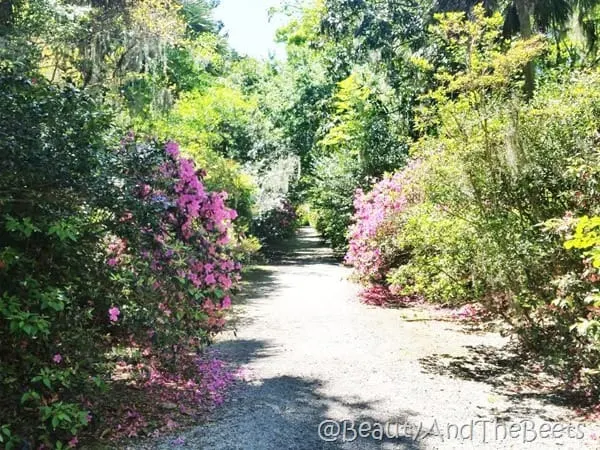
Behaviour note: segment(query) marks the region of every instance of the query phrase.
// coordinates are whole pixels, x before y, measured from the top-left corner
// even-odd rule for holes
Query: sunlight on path
[[[472,420],[485,419],[514,422],[533,420],[539,428],[543,420],[568,424],[570,419],[567,411],[540,396],[504,392],[500,381],[513,373],[499,350],[507,341],[495,333],[467,333],[462,324],[426,319],[409,321],[404,319],[415,311],[377,309],[360,304],[357,299],[358,288],[347,280],[350,271],[337,263],[312,229],[301,229],[297,237],[282,248],[276,263],[257,269],[243,304],[236,307],[237,333],[226,332],[215,346],[225,358],[241,366],[245,380],[209,423],[154,444],[152,448],[216,449],[355,449],[548,448],[557,446],[559,440],[538,438],[527,445],[523,444],[524,435],[502,442],[494,441],[494,429],[486,437],[487,446],[482,443],[483,436],[476,431],[472,440],[445,439],[435,436],[412,440],[410,426],[423,424],[422,436],[436,423],[444,434],[450,425],[469,425]],[[343,420],[366,421],[409,423],[408,430],[390,431],[391,437],[357,439],[351,442],[325,442],[318,437],[318,424],[326,419]],[[562,439],[562,448],[595,448],[587,438],[583,440]],[[351,429],[346,437],[353,438]]]

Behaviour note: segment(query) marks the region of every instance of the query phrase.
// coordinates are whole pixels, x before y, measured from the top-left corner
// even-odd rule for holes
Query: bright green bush
[[[388,273],[388,281],[393,292],[405,295],[423,297],[429,301],[444,304],[459,304],[481,298],[481,293],[478,287],[477,271],[481,262],[476,259],[479,255],[476,250],[477,241],[475,230],[468,222],[454,218],[438,207],[425,203],[412,208],[404,214],[402,227],[398,230],[394,240],[394,247],[409,255],[408,262],[393,269]]]
[[[600,73],[575,72],[545,83],[530,101],[521,96],[520,70],[531,58],[542,55],[544,46],[539,39],[505,42],[500,39],[500,17],[484,15],[482,9],[475,9],[475,20],[468,22],[464,15],[439,16],[439,42],[468,61],[463,70],[456,73],[443,71],[437,74],[438,88],[422,99],[424,107],[419,116],[419,125],[424,134],[411,148],[412,156],[420,161],[418,173],[402,191],[411,187],[422,194],[419,203],[398,212],[373,211],[372,216],[383,214],[394,227],[382,228],[389,235],[373,234],[373,243],[392,243],[396,254],[408,253],[408,258],[389,269],[386,277],[394,292],[422,296],[431,301],[457,305],[478,301],[491,312],[509,322],[525,347],[548,357],[557,373],[574,382],[584,381],[592,388],[597,380],[600,349],[596,304],[598,269],[593,264],[596,253],[597,220],[584,218],[598,215],[599,186]],[[559,219],[584,216],[574,228],[573,221]],[[549,232],[546,224],[553,225],[558,233]],[[463,46],[471,42],[468,53]]]
[[[542,347],[543,354],[553,359],[556,367],[575,386],[586,386],[588,395],[597,394],[598,384],[600,380],[600,299],[598,293],[598,284],[600,277],[598,256],[599,244],[598,238],[599,218],[584,216],[578,219],[574,218],[572,214],[568,214],[563,218],[547,222],[547,229],[564,239],[564,247],[572,255],[580,258],[579,262],[561,273],[555,274],[551,284],[554,294],[549,302],[537,305],[531,315],[532,321],[521,328],[521,335],[526,338],[537,338],[542,339],[552,336]]]
[[[422,182],[427,200],[445,212],[449,232],[439,235],[439,223],[431,213],[414,231],[414,242],[422,242],[424,259],[412,259],[409,273],[423,275],[441,259],[450,258],[456,292],[467,286],[465,301],[480,300],[492,311],[508,320],[527,347],[550,358],[557,372],[578,381],[583,368],[597,368],[597,344],[593,332],[583,337],[577,331],[588,318],[581,283],[574,274],[586,272],[573,252],[566,252],[559,238],[546,232],[543,223],[568,214],[580,215],[594,213],[598,205],[597,181],[600,80],[598,74],[572,74],[567,78],[545,85],[528,104],[517,96],[510,71],[493,79],[484,74],[466,73],[448,82],[449,89],[458,88],[449,101],[438,95],[437,122],[439,126],[437,135],[421,139],[414,152],[426,161],[426,174]],[[530,51],[515,45],[504,52],[507,68],[524,51]],[[494,64],[503,65],[502,58],[496,58]]]

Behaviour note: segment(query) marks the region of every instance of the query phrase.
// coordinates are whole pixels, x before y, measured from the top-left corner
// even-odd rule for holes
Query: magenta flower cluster
[[[345,258],[345,262],[353,266],[358,277],[365,282],[380,282],[384,279],[387,267],[387,263],[382,245],[383,239],[387,238],[386,227],[397,215],[406,209],[408,202],[404,192],[405,180],[405,172],[399,172],[392,175],[388,175],[382,180],[374,185],[372,190],[366,193],[359,189],[356,193],[354,204],[355,209],[354,222],[349,231],[349,248]]]
[[[108,259],[106,264],[115,270],[128,271],[138,277],[144,273],[140,262],[149,270],[146,277],[150,282],[152,293],[146,299],[155,298],[156,328],[150,331],[150,338],[160,331],[175,336],[172,330],[178,330],[181,337],[191,330],[212,333],[219,331],[224,324],[223,311],[231,306],[231,293],[240,277],[241,264],[233,259],[228,245],[233,220],[237,217],[237,212],[226,205],[227,192],[207,192],[203,183],[204,172],[196,169],[192,160],[182,157],[176,142],[168,142],[165,147],[165,154],[155,171],[133,187],[133,192],[147,211],[153,211],[154,221],[152,225],[141,224],[145,243],[137,254],[133,248],[128,256],[127,242],[120,238],[113,238],[107,246]],[[110,322],[116,323],[124,312],[138,309],[134,304],[130,309],[123,305],[112,305],[108,313]],[[126,211],[122,217],[122,222],[136,222],[136,212]],[[130,317],[129,324],[135,325],[136,317]]]

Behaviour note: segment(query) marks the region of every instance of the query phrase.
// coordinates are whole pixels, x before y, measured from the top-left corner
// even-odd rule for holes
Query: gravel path
[[[276,263],[255,270],[243,304],[236,306],[237,332],[225,332],[216,346],[224,358],[243,367],[246,377],[210,421],[184,433],[151,444],[151,448],[280,450],[285,449],[355,449],[560,448],[565,449],[600,448],[590,424],[580,429],[586,437],[577,440],[577,424],[556,397],[526,388],[519,392],[512,390],[515,381],[526,375],[502,347],[508,342],[498,334],[474,331],[423,308],[388,310],[365,306],[357,301],[358,288],[347,280],[350,271],[336,263],[312,229],[302,229]],[[346,422],[346,440],[341,436],[332,443],[319,438],[318,425],[325,420],[352,419],[355,423]],[[362,431],[370,437],[353,439],[363,421]],[[513,437],[501,440],[513,424]],[[376,424],[390,422],[382,432]],[[334,424],[322,432],[336,431],[338,427]],[[561,431],[572,420],[574,429]],[[465,439],[456,437],[457,426]],[[421,423],[422,427],[417,439],[414,435]],[[551,431],[544,421],[554,422]]]

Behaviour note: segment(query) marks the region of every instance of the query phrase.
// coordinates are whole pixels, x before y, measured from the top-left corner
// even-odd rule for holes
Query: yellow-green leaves
[[[584,254],[591,258],[592,265],[596,268],[600,268],[600,217],[593,217],[583,216],[578,221],[573,236],[564,243],[564,247],[567,249],[578,249],[589,250]]]
[[[436,16],[437,24],[431,27],[431,33],[439,39],[449,58],[455,63],[442,68],[435,76],[441,85],[439,89],[443,95],[458,93],[480,92],[491,89],[502,90],[514,84],[515,79],[526,64],[540,55],[546,47],[544,39],[541,35],[525,40],[506,41],[502,36],[502,28],[503,18],[499,12],[487,17],[482,6],[478,5],[474,9],[472,17],[467,18],[464,13],[454,13],[440,14]],[[464,67],[457,73],[454,68],[455,64]]]
[[[328,131],[320,143],[324,147],[332,147],[341,146],[346,148],[352,147],[350,143],[355,140],[359,139],[364,132],[364,117],[368,112],[371,107],[368,101],[371,91],[368,86],[364,85],[361,81],[358,74],[352,73],[350,76],[338,83],[338,91],[334,98],[335,115],[331,119],[332,123]]]

